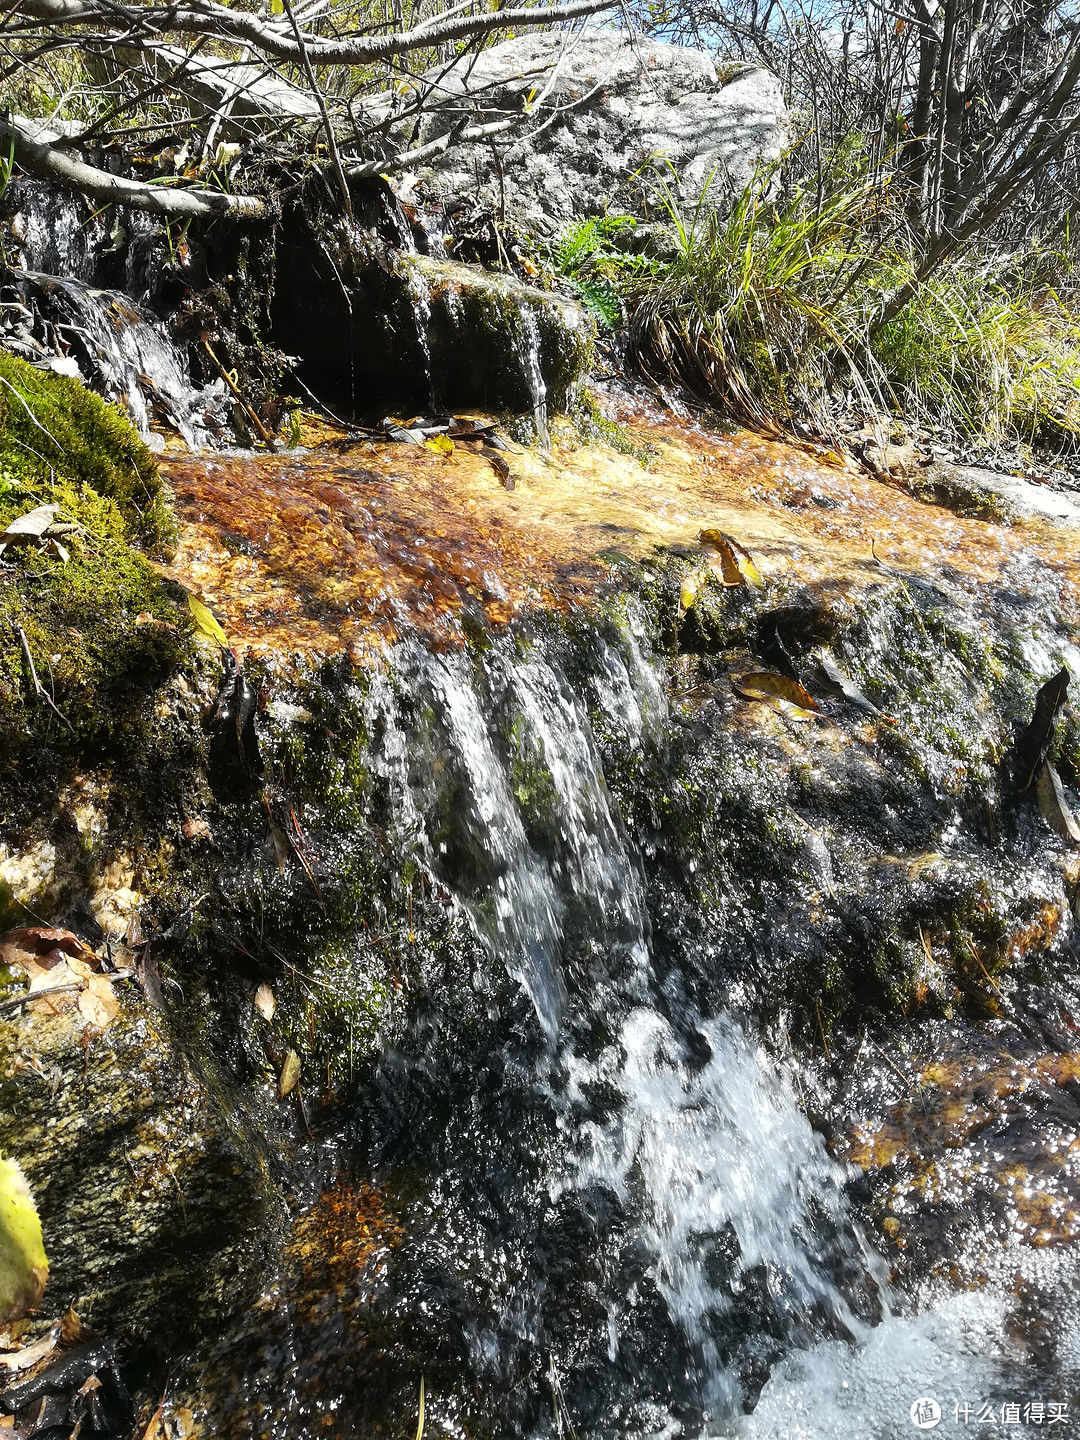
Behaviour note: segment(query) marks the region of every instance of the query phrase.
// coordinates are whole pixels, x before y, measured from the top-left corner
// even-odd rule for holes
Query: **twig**
[[[870,1042],[873,1047],[885,1062],[893,1071],[904,1085],[905,1087],[909,1086],[910,1082],[888,1056],[872,1039]]]
[[[17,626],[21,647],[29,668],[36,695],[45,701],[64,725],[74,734],[74,728],[65,716],[60,712],[52,698],[41,684],[33,660],[25,633],[21,626]]]
[[[332,164],[341,191],[345,213],[350,223],[355,224],[351,195],[324,95],[317,81],[311,62],[307,45],[294,13],[291,0],[283,0],[284,7],[294,33],[299,50],[303,69],[309,85],[318,105],[325,129]]]
[[[51,997],[55,995],[77,992],[84,988],[82,982],[79,981],[36,991],[28,991],[18,996],[0,1003],[0,1015],[5,1014],[22,1006],[34,1000]]]
[[[242,394],[238,386],[210,346],[209,341],[203,341],[204,348],[239,403],[253,423],[257,433],[272,454],[276,452],[276,446],[273,437],[263,424],[252,407]]]
[[[823,1026],[819,1003],[816,996],[814,1002],[819,1028],[819,1032],[821,1036],[826,1057],[826,1059],[831,1061],[831,1058]]]

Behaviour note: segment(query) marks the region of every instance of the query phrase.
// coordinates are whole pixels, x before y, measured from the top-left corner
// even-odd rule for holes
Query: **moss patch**
[[[8,547],[0,560],[0,770],[6,781],[29,751],[38,770],[44,757],[77,753],[82,759],[128,747],[147,726],[151,694],[191,651],[191,623],[181,595],[161,579],[138,546],[166,547],[173,529],[149,453],[125,417],[73,380],[38,370],[15,358],[0,354],[0,528],[38,505],[56,504],[58,523],[76,527],[61,537],[70,559],[36,546]],[[35,691],[26,652],[64,720]]]

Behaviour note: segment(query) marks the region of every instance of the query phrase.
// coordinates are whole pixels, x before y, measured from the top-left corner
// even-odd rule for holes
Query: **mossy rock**
[[[76,752],[83,755],[122,748],[146,728],[150,695],[192,650],[191,622],[181,593],[161,579],[143,550],[167,548],[174,530],[149,453],[124,415],[71,379],[37,369],[14,357],[0,354],[0,528],[41,504],[57,504],[57,522],[75,527],[62,537],[67,561],[52,547],[8,547],[0,563],[0,769],[9,776],[29,749],[39,769],[44,757]],[[30,661],[56,709],[35,691]]]
[[[37,1200],[51,1267],[47,1302],[53,1314],[74,1303],[82,1319],[128,1346],[167,1349],[208,1331],[250,1303],[262,1279],[261,1259],[272,1251],[282,1226],[281,1207],[267,1152],[228,1097],[209,1060],[190,1060],[171,1034],[169,1024],[132,993],[106,1032],[89,1036],[78,1008],[0,1024],[0,1145],[18,1156]]]
[[[161,497],[160,483],[149,451],[124,415],[72,378],[41,370],[18,358],[0,351],[0,507],[15,482],[15,489],[48,486],[58,480],[89,488],[115,502],[134,535],[145,544],[161,546],[172,537],[172,525]],[[1,523],[11,518],[0,508]]]

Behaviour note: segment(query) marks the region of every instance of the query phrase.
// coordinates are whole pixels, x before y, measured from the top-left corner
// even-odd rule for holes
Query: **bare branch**
[[[56,148],[51,142],[57,138],[30,119],[0,112],[0,143],[14,143],[15,157],[21,167],[30,173],[71,186],[101,202],[118,204],[151,213],[174,217],[229,214],[240,217],[256,218],[265,214],[264,202],[256,197],[228,195],[216,192],[173,189],[126,179],[77,160]]]
[[[439,138],[424,145],[383,160],[362,162],[348,167],[348,175],[355,179],[369,178],[423,163],[444,152],[452,146],[480,141],[505,132],[521,122],[522,116],[516,115],[489,124],[468,128],[454,128]]]
[[[220,40],[235,40],[283,60],[303,63],[302,47],[278,24],[205,0],[186,7],[130,7],[106,4],[101,0],[0,0],[0,12],[16,12],[24,19],[56,25],[94,24],[126,22],[134,33],[149,31],[209,35]],[[309,34],[303,40],[311,65],[347,65],[371,62],[497,30],[550,25],[614,8],[621,0],[572,0],[562,5],[496,10],[473,16],[463,15],[439,21],[428,20],[411,29],[385,35],[331,39]],[[20,26],[12,25],[8,33],[18,33]]]

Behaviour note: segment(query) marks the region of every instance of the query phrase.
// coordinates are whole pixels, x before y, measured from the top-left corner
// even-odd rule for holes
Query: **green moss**
[[[129,747],[149,726],[151,694],[192,651],[190,618],[178,590],[165,584],[135,544],[164,545],[172,529],[148,451],[123,415],[71,379],[42,371],[0,353],[0,528],[42,503],[58,505],[56,523],[72,527],[60,537],[69,557],[66,562],[54,547],[8,546],[0,570],[0,764],[9,779],[30,750],[40,771],[44,757],[76,753],[83,759]],[[30,663],[57,710],[35,693]]]
[[[637,460],[643,470],[647,470],[661,453],[658,447],[650,444],[636,442],[625,427],[608,419],[604,416],[594,395],[584,387],[580,387],[575,394],[569,412],[579,436],[584,440],[607,444],[617,452]]]
[[[160,483],[149,452],[123,414],[71,378],[36,369],[23,360],[0,352],[0,507],[4,505],[5,490],[48,490],[57,479],[88,488],[115,502],[133,538],[148,547],[167,548],[174,535],[174,527],[161,497]],[[11,518],[0,508],[0,523]],[[35,504],[54,498],[46,493]]]

